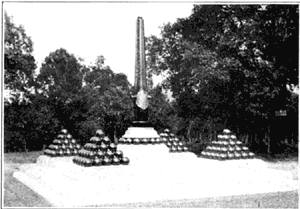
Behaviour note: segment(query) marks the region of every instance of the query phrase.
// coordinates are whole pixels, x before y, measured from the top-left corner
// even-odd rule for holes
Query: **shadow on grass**
[[[265,153],[255,153],[257,157],[258,158],[268,162],[274,163],[279,162],[289,162],[291,161],[298,162],[298,153],[292,152],[294,153],[288,153],[284,152],[284,153],[273,154],[269,155]]]

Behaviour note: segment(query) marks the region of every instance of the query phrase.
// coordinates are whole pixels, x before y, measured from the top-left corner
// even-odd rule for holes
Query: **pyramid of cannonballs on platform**
[[[51,157],[73,156],[74,156],[78,154],[78,150],[81,148],[80,144],[76,143],[76,141],[72,136],[70,133],[68,133],[67,129],[62,129],[60,134],[58,134],[56,139],[44,150],[44,154]]]
[[[115,143],[111,142],[109,138],[105,136],[102,130],[98,130],[96,133],[96,136],[91,137],[90,141],[84,145],[82,149],[79,150],[78,155],[72,160],[75,164],[87,167],[92,166],[115,165],[125,165],[129,164],[129,160],[128,158],[123,156],[123,152],[119,150],[117,150],[117,146]]]
[[[240,141],[237,138],[230,130],[226,129],[224,129],[222,134],[217,135],[217,140],[212,141],[201,153],[200,157],[219,160],[224,160],[243,159],[249,159],[254,157],[254,153],[250,152],[248,148]]]
[[[143,136],[135,135],[132,136],[130,132],[133,127],[130,127],[126,132],[123,137],[118,140],[118,143],[123,144],[146,144],[158,144],[162,143],[162,141],[158,134],[156,132],[153,128],[148,128],[149,130],[146,129],[146,131],[151,132],[151,134],[147,135],[147,133],[145,134],[139,134]]]
[[[181,142],[180,141],[175,135],[176,134],[171,133],[169,129],[165,129],[164,132],[160,133],[160,137],[162,142],[168,147],[170,152],[187,152],[188,150],[188,148]]]

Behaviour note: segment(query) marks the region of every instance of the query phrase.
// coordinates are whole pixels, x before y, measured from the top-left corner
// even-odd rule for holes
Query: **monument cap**
[[[224,129],[223,132],[226,133],[230,133],[232,132],[228,129]]]
[[[104,134],[104,132],[100,129],[99,128],[96,132],[96,135],[99,136],[103,136]]]

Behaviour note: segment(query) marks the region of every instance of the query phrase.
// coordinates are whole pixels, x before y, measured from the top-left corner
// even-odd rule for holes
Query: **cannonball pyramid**
[[[188,150],[188,148],[181,142],[180,141],[173,133],[170,133],[169,129],[165,129],[163,133],[160,134],[161,139],[164,144],[168,147],[170,152],[187,152]]]
[[[218,140],[215,140],[210,144],[201,152],[200,157],[219,160],[225,160],[244,159],[250,159],[254,157],[254,153],[250,152],[248,148],[240,141],[237,138],[234,134],[232,134],[230,130],[226,129],[224,129],[222,134],[221,134],[217,136]]]
[[[129,160],[128,158],[123,156],[123,152],[119,150],[117,150],[117,146],[116,144],[111,142],[109,138],[105,136],[102,130],[99,130],[96,132],[96,136],[91,137],[90,141],[84,145],[82,149],[80,149],[77,156],[73,158],[73,162],[78,165],[87,167],[94,166],[120,165],[127,165],[129,164]]]
[[[73,156],[74,156],[78,154],[78,151],[81,147],[81,145],[77,143],[75,139],[73,138],[71,134],[68,133],[67,129],[62,129],[60,134],[57,135],[56,139],[44,150],[44,154],[51,157]]]

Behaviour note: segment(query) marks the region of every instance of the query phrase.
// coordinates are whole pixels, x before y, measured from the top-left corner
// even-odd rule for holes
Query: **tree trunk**
[[[257,133],[254,134],[255,145],[257,146],[259,144],[258,141]]]
[[[23,124],[21,130],[22,129],[20,132],[22,135],[20,136],[22,139],[21,144],[22,142],[23,147],[23,151],[27,153],[28,152],[27,147],[26,134],[26,130],[24,126]],[[23,122],[24,125],[25,122]]]
[[[26,138],[23,138],[23,149],[25,152],[26,154],[28,152],[27,147],[27,145]]]
[[[251,133],[249,134],[248,132],[249,139],[249,143],[252,147],[253,143],[253,137]]]
[[[114,123],[113,128],[113,136],[114,140],[113,140],[116,145],[118,143],[117,138],[115,132],[116,134],[115,125]]]
[[[270,133],[270,126],[268,126],[268,137],[267,150],[268,155],[270,156],[271,150],[271,146]]]
[[[212,140],[212,131],[211,122],[209,122],[209,142],[213,141]]]
[[[187,136],[190,143],[191,141],[191,137],[190,134],[191,136],[191,131],[193,124],[193,120],[190,120],[188,131]]]

